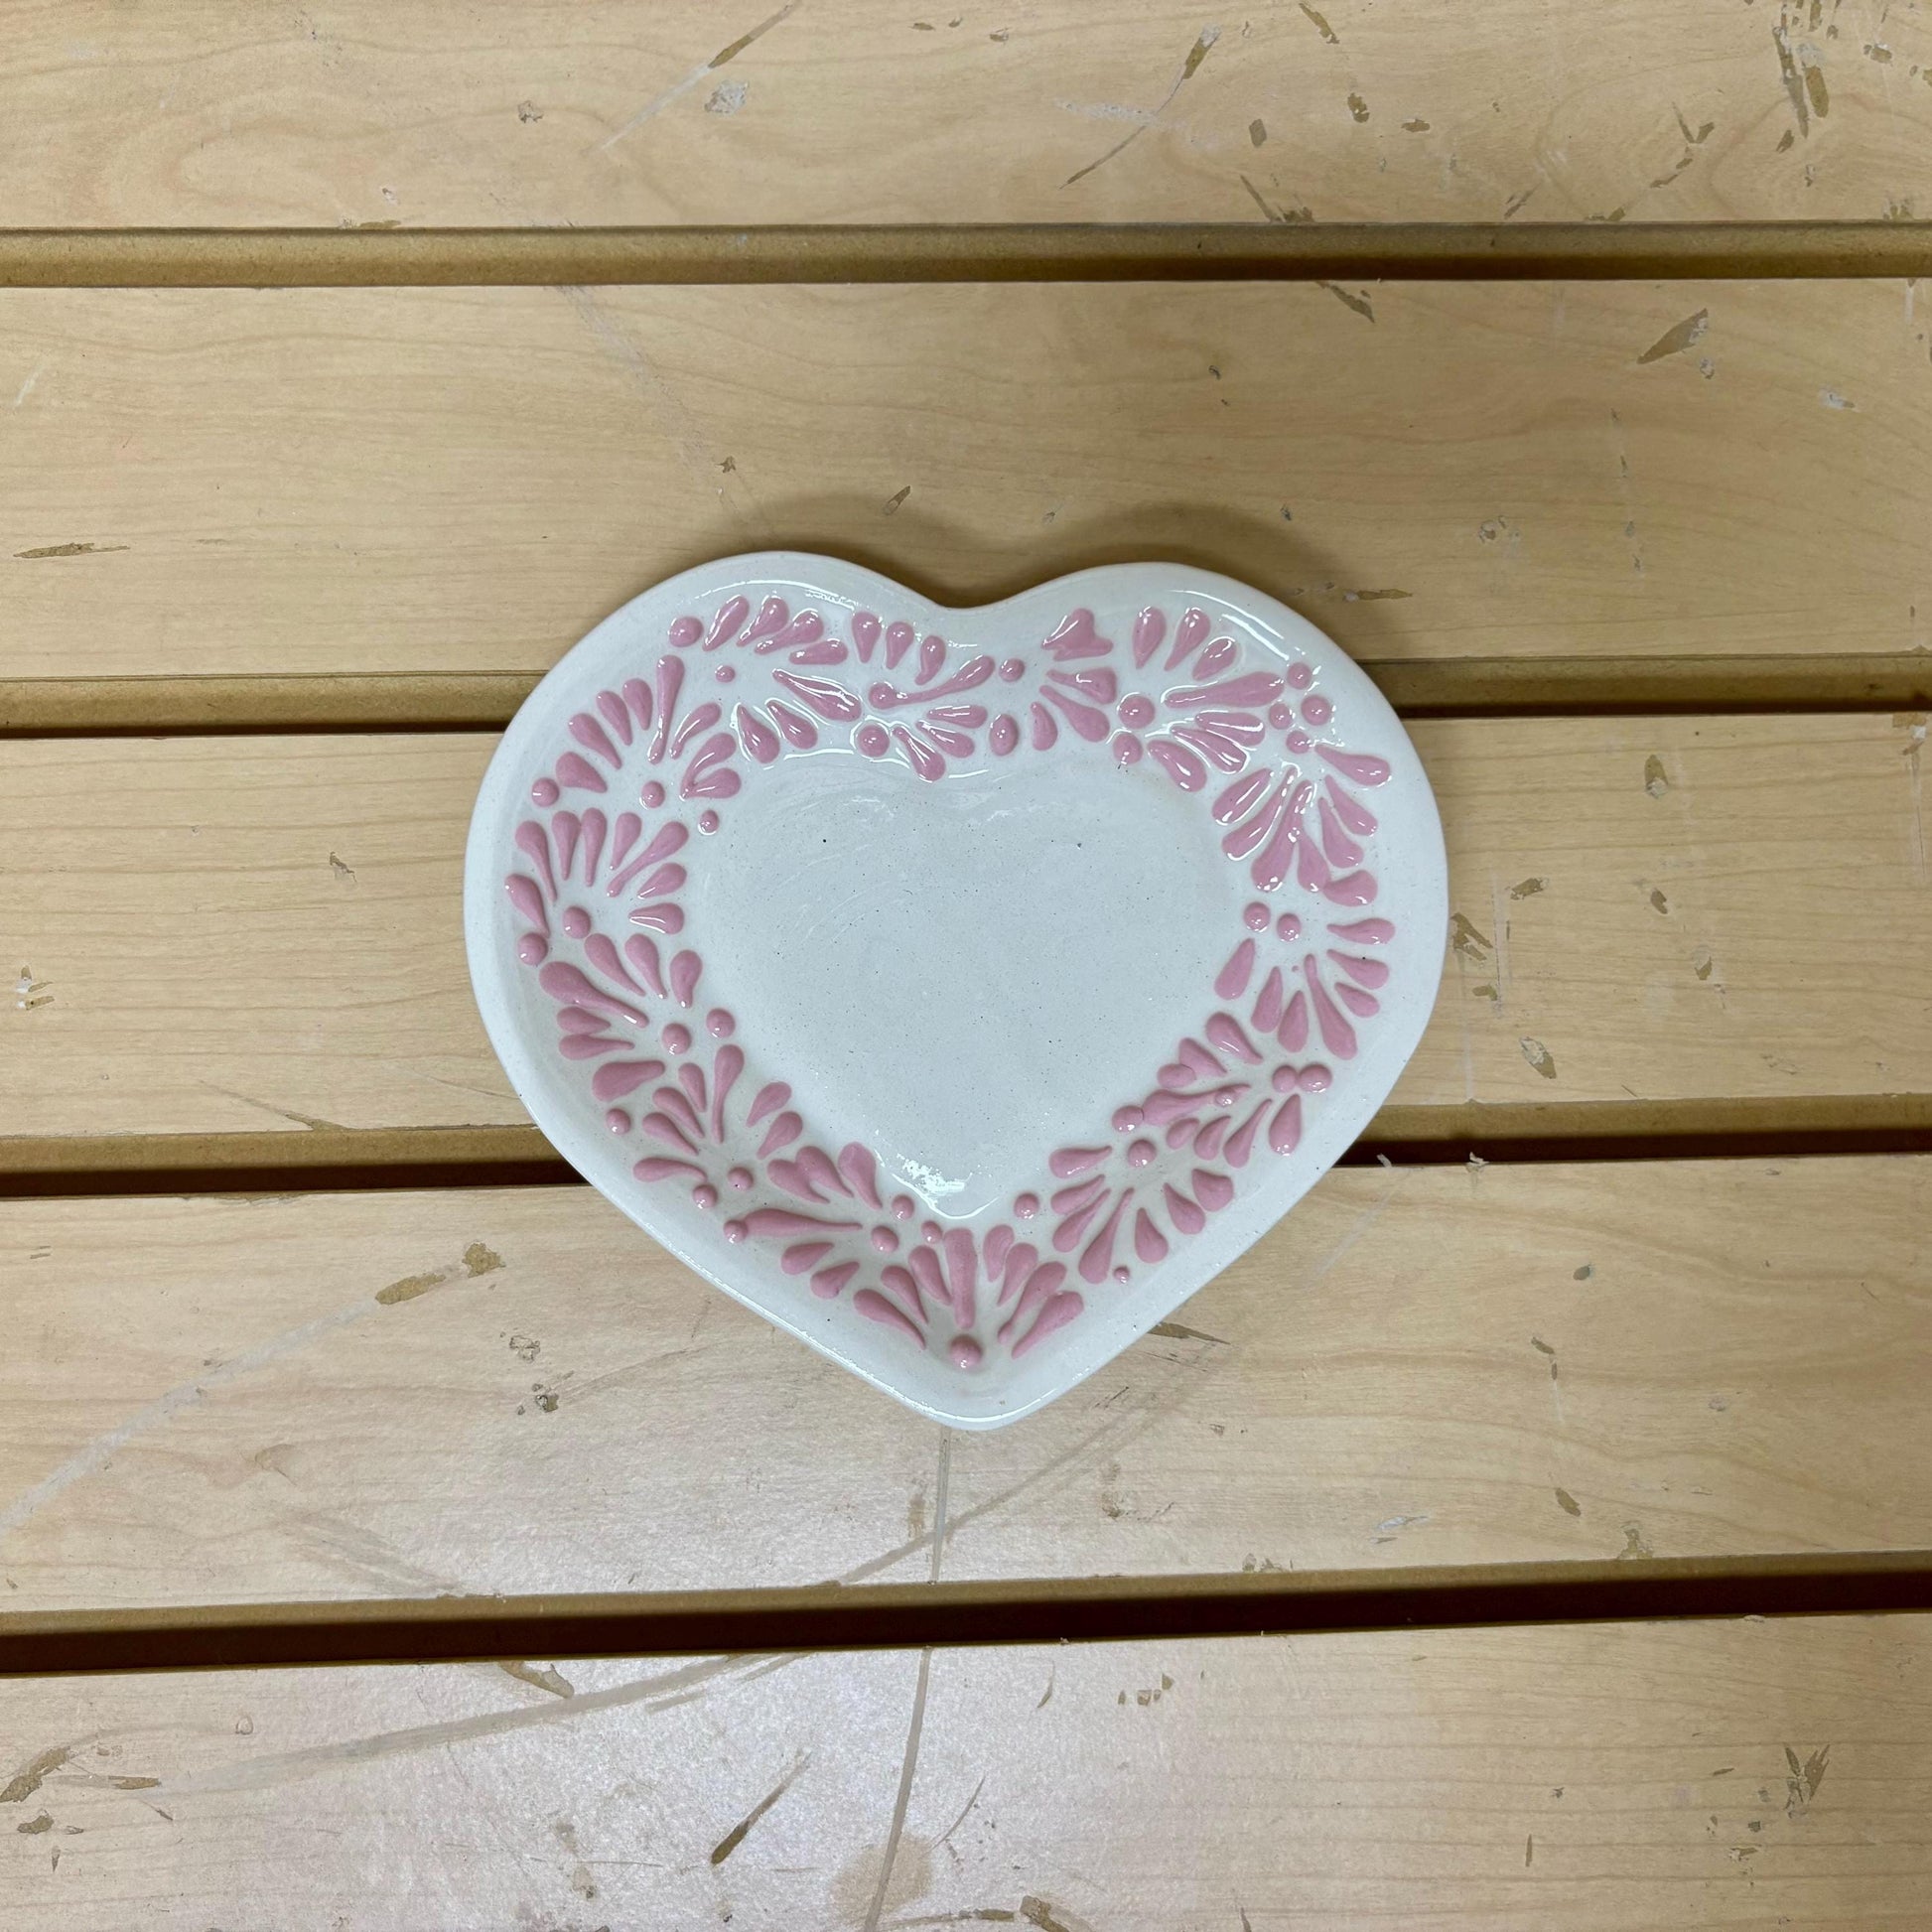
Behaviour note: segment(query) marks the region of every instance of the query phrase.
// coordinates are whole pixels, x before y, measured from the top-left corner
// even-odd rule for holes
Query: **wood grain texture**
[[[1922,1020],[1923,960],[1932,930],[1921,785],[1923,716],[1430,722],[1415,729],[1449,831],[1453,939],[1435,1020],[1392,1099],[1403,1109],[1494,1103],[1629,1103],[1932,1092],[1932,1046]],[[9,922],[22,976],[1,1015],[0,1107],[12,1138],[490,1126],[524,1118],[485,1042],[470,994],[459,923],[461,846],[490,740],[478,735],[13,742],[0,747],[0,819],[34,829],[10,862]],[[1859,907],[1856,941],[1843,926],[1845,905]]]
[[[953,603],[994,599],[1070,568],[1160,554],[1223,570],[1285,598],[1368,661],[1921,655],[1932,645],[1932,581],[1922,508],[1932,489],[1928,326],[1908,285],[1879,283],[1499,285],[309,291],[13,291],[0,296],[0,556],[11,678],[322,673],[526,673],[546,668],[612,608],[665,574],[719,554],[785,545],[848,554]]]
[[[1587,11],[1567,0],[1514,0],[1438,21],[1351,0],[1221,21],[1158,0],[1106,11],[1055,3],[1005,14],[847,7],[662,5],[396,10],[365,1],[270,16],[210,0],[151,14],[95,0],[41,0],[17,11],[1,102],[9,125],[32,132],[0,164],[0,203],[20,226],[1187,219],[1315,217],[1383,219],[1873,217],[1928,202],[1932,36],[1918,13],[1877,1],[1681,8],[1652,0]]]
[[[1382,1932],[1423,1923],[1490,1932],[1643,1932],[1663,1924],[1916,1929],[1932,1858],[1932,1619],[1901,1617],[1182,1643],[725,1662],[449,1667],[56,1681],[11,1689],[0,1836],[0,1926],[114,1932],[134,1921],[175,1931],[268,1921],[415,1932],[722,1924],[755,1932],[1006,1923],[1033,1932],[1279,1932],[1302,1923]]]
[[[920,1580],[932,1557],[941,1435],[684,1272],[594,1193],[573,1188],[0,1204],[0,1277],[12,1341],[0,1368],[0,1566],[9,1610],[424,1594],[710,1588]],[[1919,1414],[1932,1359],[1932,1282],[1921,1236],[1932,1201],[1932,1160],[1917,1158],[1336,1172],[1260,1245],[1083,1389],[1008,1431],[950,1441],[945,1575],[964,1580],[1905,1548],[1932,1544],[1932,1450]]]

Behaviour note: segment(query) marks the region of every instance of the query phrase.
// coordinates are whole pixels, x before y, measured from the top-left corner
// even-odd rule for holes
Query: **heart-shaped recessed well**
[[[1392,1086],[1426,1024],[1441,970],[1447,880],[1435,803],[1407,737],[1370,682],[1314,627],[1252,589],[1159,563],[1092,570],[975,610],[937,608],[886,579],[832,559],[780,553],[729,559],[657,585],[599,625],[541,684],[514,720],[483,783],[467,853],[466,928],[476,992],[493,1043],[531,1116],[581,1172],[657,1239],[732,1295],[922,1412],[961,1427],[988,1427],[1023,1415],[1091,1373],[1252,1243],[1347,1147]]]

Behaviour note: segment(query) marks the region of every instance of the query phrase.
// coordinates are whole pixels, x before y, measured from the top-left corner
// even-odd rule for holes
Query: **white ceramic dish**
[[[513,721],[483,782],[467,850],[465,923],[473,980],[489,1035],[521,1100],[563,1156],[661,1244],[746,1305],[919,1411],[956,1427],[987,1428],[1024,1416],[1095,1371],[1258,1239],[1353,1142],[1414,1051],[1439,985],[1447,910],[1444,847],[1433,795],[1406,734],[1369,679],[1306,620],[1237,582],[1164,563],[1094,569],[979,609],[938,608],[878,574],[820,556],[775,553],[721,560],[656,586],[602,622],[546,677]]]

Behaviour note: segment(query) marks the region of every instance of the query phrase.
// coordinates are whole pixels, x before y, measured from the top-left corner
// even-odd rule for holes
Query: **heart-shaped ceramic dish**
[[[1099,1368],[1253,1243],[1349,1146],[1393,1085],[1427,1023],[1441,971],[1448,898],[1441,825],[1419,759],[1385,700],[1332,642],[1285,607],[1231,580],[1166,563],[1097,568],[978,609],[939,608],[875,573],[821,556],[773,553],[725,559],[658,584],[598,625],[542,682],[512,722],[483,779],[467,848],[465,923],[474,987],[495,1050],[536,1123],[579,1171],[665,1247],[743,1303],[919,1411],[957,1427],[991,1427],[1027,1414]]]

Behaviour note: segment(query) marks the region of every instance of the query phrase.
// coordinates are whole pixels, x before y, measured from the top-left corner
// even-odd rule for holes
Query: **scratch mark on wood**
[[[1136,126],[1117,143],[1094,161],[1078,170],[1061,184],[1062,188],[1071,187],[1117,156],[1135,141],[1164,113],[1185,83],[1198,69],[1219,37],[1221,31],[1216,25],[1203,28],[1186,56],[1179,74],[1148,120]]]
[[[1308,221],[1313,219],[1311,208],[1306,206],[1290,208],[1284,208],[1272,205],[1267,201],[1249,178],[1242,174],[1237,177],[1266,219],[1276,222]]]
[[[0,1790],[0,1805],[23,1802],[39,1790],[48,1774],[68,1763],[75,1752],[93,1740],[93,1734],[67,1744],[51,1746],[30,1759]]]
[[[1894,714],[1893,725],[1906,731],[1908,740],[1903,753],[1910,790],[1912,817],[1912,846],[1915,883],[1921,886],[1927,885],[1927,844],[1923,810],[1922,783],[1923,753],[1928,733],[1928,717],[1920,713]]]
[[[774,1789],[759,1802],[710,1852],[710,1863],[715,1866],[723,1864],[744,1841],[753,1828],[777,1804],[811,1761],[809,1752],[798,1756]]]
[[[1779,65],[1780,76],[1793,109],[1799,135],[1809,137],[1809,116],[1806,88],[1793,56],[1788,35],[1788,21],[1781,11],[1779,22],[1771,29]]]
[[[788,3],[660,93],[602,143],[599,152],[608,152],[698,84],[707,75],[735,59],[795,12],[800,0],[788,0]]]
[[[1825,1776],[1831,1747],[1828,1743],[1809,1755],[1802,1765],[1792,1747],[1785,1746],[1785,1754],[1790,1773],[1787,1783],[1787,1816],[1794,1820],[1802,1817],[1809,1808]]]
[[[569,1698],[575,1696],[575,1687],[553,1667],[540,1668],[525,1661],[496,1660],[495,1668],[508,1676],[560,1698]]]
[[[746,1681],[798,1661],[796,1652],[704,1659],[595,1692],[581,1692],[569,1699],[489,1713],[246,1759],[161,1781],[167,1795],[272,1788],[344,1766],[494,1736],[611,1709],[642,1704],[652,1714],[701,1698],[716,1680],[734,1676]]]
[[[1668,330],[1637,357],[1638,365],[1646,365],[1684,351],[1699,343],[1708,331],[1709,309],[1702,309]]]
[[[1227,1345],[1224,1339],[1173,1321],[1164,1321],[1156,1324],[1149,1330],[1151,1334],[1170,1338],[1194,1339],[1223,1346]]]
[[[900,1844],[915,1770],[929,1684],[932,1650],[929,1646],[921,1650],[898,1784],[875,1892],[865,1922],[865,1932],[878,1932],[893,1871]],[[952,1434],[941,1426],[934,1491],[934,1523],[929,1581],[936,1584],[939,1580],[947,1525],[946,1521]]]
[[[945,1831],[934,1843],[933,1851],[945,1846],[978,1803],[989,1774],[982,1774],[971,1795],[959,1813]]]
[[[127,551],[129,546],[122,544],[99,544],[75,541],[28,549],[15,553],[16,559],[29,560],[60,558]]]
[[[644,351],[615,323],[589,289],[576,285],[560,285],[558,289],[617,366],[626,373],[656,420],[658,430],[669,441],[695,484],[718,501],[745,529],[768,544],[771,532],[741,484],[724,481],[734,474],[716,456],[693,415]]]
[[[1021,1918],[1040,1932],[1093,1932],[1090,1927],[1067,1912],[1065,1907],[1056,1905],[1039,1896],[1027,1893],[1021,1901]]]
[[[345,1131],[339,1123],[273,1105],[207,1081],[201,1081],[201,1085],[207,1090],[216,1092],[239,1103],[292,1122],[312,1131],[324,1130]]]
[[[1353,312],[1374,323],[1375,318],[1370,299],[1365,293],[1358,294],[1352,293],[1331,282],[1321,281],[1316,286],[1328,291]],[[1408,596],[1407,592],[1357,592],[1349,601],[1392,596]]]
[[[289,1329],[163,1393],[118,1425],[81,1446],[0,1512],[0,1539],[18,1529],[72,1484],[100,1471],[125,1445],[206,1402],[212,1393],[389,1306],[412,1299],[462,1275],[474,1277],[502,1266],[501,1258],[479,1242],[473,1244],[460,1265],[435,1275],[404,1278],[368,1298]]]
[[[1301,11],[1316,29],[1325,43],[1332,45],[1339,45],[1338,37],[1322,14],[1302,0]]]

